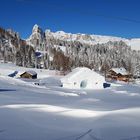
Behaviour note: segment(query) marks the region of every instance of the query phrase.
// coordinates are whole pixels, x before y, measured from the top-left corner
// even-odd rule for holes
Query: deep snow
[[[20,68],[12,65],[6,64],[0,64],[0,130],[0,140],[140,140],[140,120],[139,122],[140,115],[140,85],[136,84],[114,83],[111,88],[106,89],[90,90],[81,90],[67,89],[56,86],[49,85],[41,86],[34,85],[33,82],[22,81],[19,79],[7,77],[6,75],[12,72],[17,69],[23,71],[28,69],[24,68]],[[60,78],[60,77],[55,75],[55,73],[47,70],[35,70],[38,74],[39,78],[45,78],[50,76]]]

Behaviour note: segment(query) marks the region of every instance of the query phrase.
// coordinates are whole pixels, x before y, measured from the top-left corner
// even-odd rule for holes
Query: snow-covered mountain
[[[139,63],[140,57],[140,51],[139,47],[140,39],[128,39],[117,37],[107,36],[93,35],[83,34],[77,33],[79,34],[66,33],[63,31],[51,32],[50,30],[46,30],[44,33],[42,30],[37,24],[33,28],[32,33],[28,39],[26,40],[28,44],[33,46],[33,48],[37,51],[39,51],[44,54],[45,58],[49,59],[51,55],[52,60],[53,68],[55,67],[57,69],[62,69],[66,67],[71,67],[86,66],[92,68],[96,70],[102,69],[103,71],[110,68],[115,67],[125,67],[128,71],[128,69],[132,69],[130,67],[131,62],[134,66],[138,63]],[[65,58],[63,54],[70,59],[70,62],[68,61],[69,59]],[[44,56],[42,60],[45,65],[45,63]]]
[[[140,50],[140,38],[134,39],[127,39],[119,37],[105,36],[99,35],[95,35],[79,34],[81,33],[77,34],[66,33],[62,31],[57,31],[59,32],[52,32],[52,33],[50,31],[50,35],[51,33],[52,35],[53,37],[58,39],[63,40],[63,39],[69,41],[78,41],[82,43],[91,44],[89,45],[101,44],[106,43],[110,41],[112,42],[121,41],[125,42],[128,46],[131,46],[131,49],[134,50]]]
[[[61,70],[65,70],[76,67],[83,66],[89,67],[98,71],[104,71],[113,67],[124,67],[131,72],[133,67],[135,70],[135,66],[140,64],[140,49],[139,45],[140,39],[128,39],[117,37],[107,36],[93,35],[83,34],[77,33],[79,34],[66,33],[62,31],[53,32],[49,30],[43,31],[38,25],[34,25],[31,36],[26,40],[22,40],[17,33],[12,32],[14,31],[0,30],[0,59],[4,59],[6,61],[11,61],[21,66],[32,67],[39,67],[55,69]]]
[[[131,46],[131,49],[134,50],[140,50],[140,38],[134,39],[129,39],[118,37],[107,36],[97,35],[93,35],[83,34],[77,33],[79,34],[66,33],[63,31],[51,32],[50,30],[46,30],[45,33],[46,38],[48,37],[54,39],[66,41],[77,41],[83,44],[86,44],[93,45],[106,43],[110,41],[112,42],[121,41],[125,42],[128,46]],[[32,32],[32,34],[27,41],[35,39],[35,37],[40,40],[42,40],[42,38],[44,35],[42,30],[38,25],[34,25]]]
[[[31,45],[30,47],[26,42],[26,41],[21,39],[18,33],[15,32],[10,29],[6,30],[2,28],[0,28],[0,60],[4,60],[2,61],[6,62],[10,61],[18,65],[23,66],[29,66],[34,65],[30,63],[32,63],[32,59],[30,58],[34,55],[34,51]]]
[[[11,30],[5,30],[1,28],[0,29],[0,59],[3,59],[6,63],[6,61],[10,61],[11,59],[11,61],[15,59],[16,52],[19,48],[20,40],[19,35]]]

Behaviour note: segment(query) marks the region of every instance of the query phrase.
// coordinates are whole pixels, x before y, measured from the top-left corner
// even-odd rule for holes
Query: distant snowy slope
[[[140,50],[140,39],[138,38],[136,39],[131,39],[130,42],[129,42],[132,49],[133,50]]]
[[[55,38],[62,40],[73,41],[78,41],[82,43],[93,45],[97,44],[101,44],[106,43],[110,41],[113,42],[118,41],[122,41],[126,43],[127,45],[131,46],[132,50],[140,50],[140,41],[139,37],[138,39],[127,39],[119,37],[107,36],[99,35],[95,35],[79,34],[81,33],[77,34],[66,33],[62,31],[57,31],[59,32],[55,32],[53,33],[52,31],[52,36]]]

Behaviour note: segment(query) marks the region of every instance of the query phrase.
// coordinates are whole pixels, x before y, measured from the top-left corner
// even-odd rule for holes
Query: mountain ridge
[[[114,42],[115,41],[121,41],[125,42],[129,47],[130,45],[132,50],[138,50],[136,51],[140,50],[140,38],[136,38],[128,39],[120,37],[113,36],[101,35],[90,34],[78,33],[72,34],[74,33],[67,33],[63,31],[59,31],[53,32],[49,29],[46,29],[48,30],[44,30],[46,31],[44,32],[46,36],[55,38],[56,39],[68,41],[78,41],[82,43],[93,45],[97,44],[101,44],[106,43],[110,41]],[[35,32],[33,31],[35,30],[39,30],[38,33],[43,31],[36,23],[33,28],[32,34],[37,33]],[[27,41],[30,40],[31,36],[27,39]]]

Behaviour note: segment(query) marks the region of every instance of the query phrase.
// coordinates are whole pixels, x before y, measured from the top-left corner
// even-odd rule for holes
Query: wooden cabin
[[[26,71],[19,76],[22,78],[33,79],[37,79],[37,73],[35,71],[29,70],[31,71]]]
[[[112,80],[116,80],[120,81],[129,82],[129,79],[133,76],[128,72],[127,72],[125,68],[121,67],[122,68],[113,68],[108,71],[107,75],[107,79]]]

